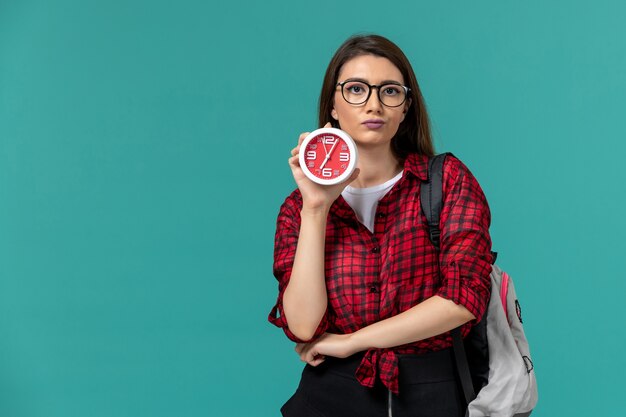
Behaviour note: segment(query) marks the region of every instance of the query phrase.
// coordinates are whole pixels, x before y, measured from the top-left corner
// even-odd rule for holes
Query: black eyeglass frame
[[[378,99],[381,103],[387,107],[394,108],[398,107],[404,104],[409,96],[411,89],[397,82],[387,82],[383,84],[379,85],[372,85],[366,82],[361,79],[348,79],[342,82],[339,82],[335,85],[341,87],[340,91],[341,91],[342,96],[347,103],[353,105],[361,105],[367,102],[371,96],[372,90],[376,87]],[[389,85],[393,85],[401,87],[405,90],[405,95],[404,99],[400,104],[393,106],[388,105],[383,102],[380,95],[381,87]],[[344,85],[350,82],[358,82],[368,86],[368,93],[366,98],[361,102],[357,103],[353,103],[347,100],[344,94]]]

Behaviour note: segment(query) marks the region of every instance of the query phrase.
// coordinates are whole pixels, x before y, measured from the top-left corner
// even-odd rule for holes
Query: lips
[[[372,129],[378,129],[384,125],[384,121],[379,119],[371,119],[364,121],[362,124],[366,126],[367,128]]]

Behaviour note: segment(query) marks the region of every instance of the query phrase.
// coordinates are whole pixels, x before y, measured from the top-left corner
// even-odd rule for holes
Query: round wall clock
[[[339,129],[333,128],[321,128],[310,133],[303,141],[300,148],[299,157],[300,166],[307,177],[317,183],[324,185],[331,185],[339,183],[347,179],[352,173],[356,167],[357,157],[357,148],[353,139],[345,132]]]

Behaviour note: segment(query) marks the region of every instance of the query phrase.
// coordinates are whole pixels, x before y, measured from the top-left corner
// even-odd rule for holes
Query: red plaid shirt
[[[482,190],[470,171],[455,157],[447,157],[444,166],[444,203],[441,215],[441,253],[437,252],[430,242],[425,218],[420,207],[420,183],[427,178],[428,157],[411,153],[405,162],[403,176],[379,202],[375,218],[374,234],[359,222],[354,212],[341,196],[333,203],[327,221],[325,251],[325,265],[328,308],[320,323],[313,339],[325,332],[344,334],[351,333],[371,324],[396,315],[435,295],[449,299],[467,308],[479,321],[485,310],[490,296],[491,242],[489,234],[490,212]],[[291,340],[301,342],[288,328],[282,303],[283,294],[290,277],[299,233],[302,198],[297,189],[285,201],[281,207],[277,222],[274,258],[274,274],[279,284],[278,300],[269,316],[269,321],[282,329]],[[395,354],[419,354],[451,347],[452,342],[449,332],[434,337],[389,349],[368,349],[355,375],[362,384],[372,388],[377,377],[392,391],[398,393],[398,360]],[[467,335],[472,323],[463,326],[463,335]]]

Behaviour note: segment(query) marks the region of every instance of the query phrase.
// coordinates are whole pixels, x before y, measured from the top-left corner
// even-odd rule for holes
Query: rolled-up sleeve
[[[476,322],[481,320],[488,304],[490,293],[490,275],[493,258],[491,251],[491,239],[489,233],[490,211],[482,189],[467,167],[454,157],[447,157],[444,166],[444,182],[443,187],[444,201],[440,222],[442,226],[440,260],[442,283],[437,295],[463,306],[476,317]]]
[[[283,306],[283,296],[291,275],[299,235],[300,223],[300,217],[297,201],[292,193],[292,196],[288,197],[282,205],[278,216],[275,236],[274,255],[273,273],[278,282],[278,295],[276,303],[270,312],[268,318],[269,322],[278,327],[282,328],[288,338],[295,342],[301,343],[316,339],[327,330],[329,326],[328,319],[328,310],[324,315],[315,333],[311,339],[307,340],[303,340],[294,335],[289,329]]]

